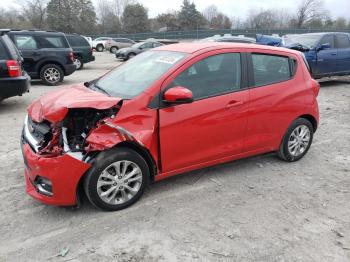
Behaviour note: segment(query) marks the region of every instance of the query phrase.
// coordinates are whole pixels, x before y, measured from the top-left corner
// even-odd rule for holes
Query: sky
[[[300,0],[218,0],[214,1],[210,0],[194,0],[198,10],[201,11],[210,4],[215,4],[219,9],[221,11],[229,16],[234,16],[243,19],[246,17],[250,9],[273,8],[280,8],[285,9],[291,12],[295,12],[296,8]],[[149,9],[149,17],[154,17],[161,13],[171,10],[177,10],[181,7],[182,0],[137,0]],[[340,16],[350,19],[350,0],[324,0],[326,10],[328,10],[332,18]],[[0,7],[5,7],[18,6],[18,0],[0,0]],[[98,0],[92,0],[95,5]]]

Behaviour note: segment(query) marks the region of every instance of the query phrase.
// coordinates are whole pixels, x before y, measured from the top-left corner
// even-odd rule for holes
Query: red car
[[[319,121],[317,97],[320,85],[310,76],[303,54],[293,50],[248,44],[222,43],[184,43],[164,46],[145,52],[94,81],[49,93],[30,105],[23,129],[22,144],[25,166],[26,189],[29,195],[47,204],[60,205],[78,205],[80,197],[84,192],[93,205],[105,210],[118,210],[131,205],[140,198],[146,185],[151,181],[158,181],[177,174],[267,152],[276,152],[281,159],[291,162],[301,159],[309,149]]]

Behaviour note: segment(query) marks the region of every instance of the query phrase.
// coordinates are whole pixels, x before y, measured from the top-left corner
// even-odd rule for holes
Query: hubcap
[[[79,69],[81,67],[81,63],[79,59],[74,59],[74,64],[75,64],[77,69]]]
[[[47,68],[44,72],[44,77],[46,81],[53,83],[58,82],[60,79],[60,72],[55,68]]]
[[[297,127],[296,127],[291,134],[288,141],[288,147],[289,153],[293,156],[297,157],[304,153],[308,146],[310,142],[310,137],[311,137],[309,128],[305,125],[301,125]]]
[[[121,160],[113,163],[103,170],[98,179],[97,186],[97,192],[100,198],[106,203],[114,205],[122,204],[128,201],[134,197],[139,191],[141,187],[142,181],[142,172],[138,165],[133,162],[125,160]]]

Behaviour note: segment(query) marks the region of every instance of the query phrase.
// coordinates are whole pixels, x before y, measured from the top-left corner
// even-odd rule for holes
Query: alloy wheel
[[[97,182],[97,193],[101,200],[108,204],[115,205],[119,205],[124,203],[132,199],[139,191],[141,187],[142,183],[142,172],[139,166],[133,162],[125,160],[121,160],[113,163],[103,170],[100,175]]]
[[[80,69],[81,67],[81,61],[77,58],[74,59],[74,64],[75,64],[77,69]]]
[[[305,125],[298,125],[293,131],[290,136],[288,140],[288,150],[291,155],[295,157],[297,157],[303,154],[307,149],[309,145],[311,136],[309,128]]]
[[[44,72],[44,77],[46,81],[51,83],[55,83],[59,81],[61,76],[59,71],[55,68],[47,68]]]

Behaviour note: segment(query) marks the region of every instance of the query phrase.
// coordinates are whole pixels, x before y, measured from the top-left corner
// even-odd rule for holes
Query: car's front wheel
[[[135,151],[128,148],[115,148],[99,154],[94,161],[84,180],[84,189],[88,198],[93,205],[101,209],[109,211],[116,211],[128,207],[137,201],[142,195],[150,177],[148,165],[144,158]]]
[[[314,130],[313,125],[306,119],[302,118],[298,118],[290,125],[286,132],[284,136],[278,152],[278,156],[283,160],[290,162],[294,162],[302,158],[306,154],[310,147],[312,143]]]
[[[44,66],[43,66],[40,71],[40,78],[45,85],[53,86],[58,84],[58,83],[63,81],[64,75],[64,73],[60,66],[53,64],[49,64]]]
[[[104,48],[105,47],[101,44],[100,44],[96,46],[96,51],[99,52],[103,52]]]

